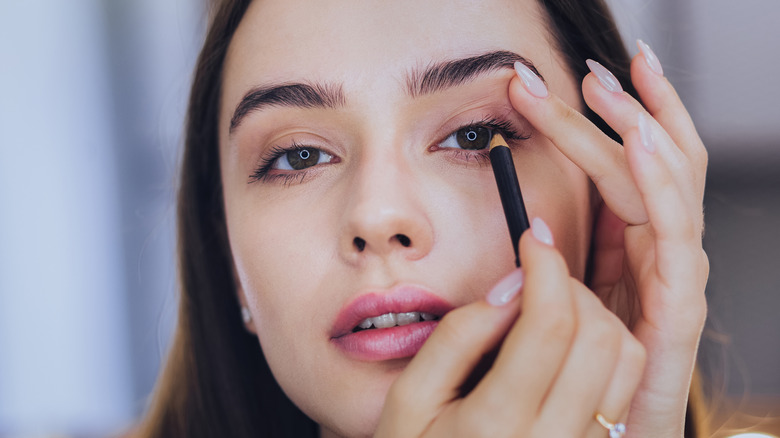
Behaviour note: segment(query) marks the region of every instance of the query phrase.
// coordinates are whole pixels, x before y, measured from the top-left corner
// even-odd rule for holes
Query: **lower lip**
[[[438,321],[427,321],[395,327],[380,329],[370,329],[348,334],[331,340],[342,352],[355,359],[365,361],[381,361],[411,357],[415,355],[426,341],[438,324]]]

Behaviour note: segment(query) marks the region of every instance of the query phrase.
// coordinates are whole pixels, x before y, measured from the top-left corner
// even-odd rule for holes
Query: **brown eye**
[[[330,162],[333,157],[329,154],[315,148],[305,147],[298,147],[289,150],[279,157],[272,168],[283,170],[303,170],[314,166],[318,164]]]
[[[292,169],[297,170],[301,170],[316,165],[319,160],[319,151],[315,149],[303,148],[288,151],[286,155],[288,161]]]
[[[480,150],[488,147],[492,136],[492,130],[483,126],[467,126],[456,131],[446,138],[439,146],[447,148],[457,148],[467,150]]]

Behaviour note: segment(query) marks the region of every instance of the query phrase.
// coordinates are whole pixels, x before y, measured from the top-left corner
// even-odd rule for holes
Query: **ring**
[[[613,423],[605,419],[603,415],[599,413],[595,413],[595,418],[598,422],[600,424],[609,431],[609,438],[621,438],[625,435],[626,431],[626,426],[622,423]]]

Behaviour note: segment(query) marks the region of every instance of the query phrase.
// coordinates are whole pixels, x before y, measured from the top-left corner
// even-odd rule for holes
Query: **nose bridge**
[[[359,160],[349,193],[350,198],[345,213],[346,231],[342,239],[342,248],[352,257],[373,255],[386,256],[395,253],[403,254],[407,259],[419,259],[429,252],[432,241],[432,228],[419,193],[415,188],[412,167],[398,145],[375,145],[376,147],[366,147]]]

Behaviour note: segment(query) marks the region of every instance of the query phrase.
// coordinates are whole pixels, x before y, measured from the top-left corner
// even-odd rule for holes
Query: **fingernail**
[[[637,44],[641,53],[643,54],[644,58],[651,70],[659,75],[663,76],[663,69],[661,64],[659,60],[655,54],[649,46],[644,42],[640,39],[638,39]]]
[[[651,127],[647,118],[643,112],[640,112],[638,118],[638,127],[640,136],[640,140],[642,145],[646,151],[652,154],[656,150],[652,133]]]
[[[503,306],[510,302],[520,291],[523,285],[524,276],[521,269],[516,269],[504,278],[497,284],[493,288],[486,296],[486,301],[493,306]]]
[[[540,217],[535,217],[532,222],[531,230],[534,237],[541,242],[551,246],[553,245],[553,237],[551,232],[549,228],[544,221]]]
[[[548,96],[548,92],[547,88],[539,76],[529,69],[527,66],[520,62],[515,62],[514,65],[516,72],[524,84],[529,93],[539,98],[544,98]]]
[[[589,68],[596,76],[604,88],[611,92],[620,93],[623,91],[622,87],[616,77],[607,69],[599,63],[593,60],[589,59],[585,61]]]

